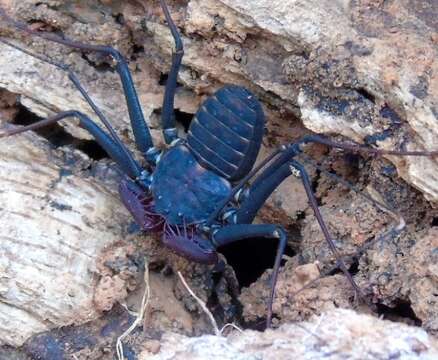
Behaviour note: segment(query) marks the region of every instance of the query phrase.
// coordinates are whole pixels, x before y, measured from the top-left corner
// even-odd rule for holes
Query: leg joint
[[[287,235],[286,231],[285,230],[282,226],[278,225],[277,224],[273,233],[273,236],[276,238],[281,239],[285,239]]]
[[[85,117],[86,115],[81,112],[77,110],[68,110],[63,112],[66,116],[70,116],[75,117],[80,119],[81,118]]]
[[[292,175],[296,177],[296,178],[300,178],[301,175],[301,171],[298,169],[292,164],[290,164],[289,167],[290,170]]]

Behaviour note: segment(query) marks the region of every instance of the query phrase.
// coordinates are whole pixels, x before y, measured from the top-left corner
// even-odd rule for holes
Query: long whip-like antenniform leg
[[[157,151],[154,147],[149,129],[146,123],[129,68],[127,63],[123,56],[115,49],[109,46],[85,44],[51,34],[37,31],[31,29],[27,26],[9,17],[4,10],[0,8],[0,17],[14,27],[31,35],[41,37],[41,38],[73,48],[85,51],[99,52],[111,56],[116,62],[116,70],[120,77],[124,91],[130,118],[137,146],[142,153],[147,155],[148,151],[154,153]]]
[[[18,128],[8,129],[2,129],[3,133],[0,133],[0,138],[14,135],[28,131],[38,129],[68,118],[75,118],[79,119],[80,125],[82,127],[86,130],[95,138],[98,143],[110,156],[119,166],[122,170],[122,171],[133,179],[137,179],[141,176],[142,170],[139,164],[134,160],[133,162],[128,159],[118,144],[95,123],[85,115],[78,111],[65,111],[57,114],[53,116],[30,125]]]
[[[357,144],[351,144],[336,142],[319,135],[309,135],[304,137],[295,143],[292,143],[277,150],[265,159],[236,185],[228,197],[218,205],[206,222],[206,226],[210,226],[236,194],[247,185],[250,180],[266,166],[267,167],[254,181],[251,187],[255,188],[258,183],[262,183],[280,166],[302,152],[302,146],[311,143],[319,143],[327,146],[354,152],[364,153],[379,156],[385,155],[404,156],[414,156],[431,157],[438,156],[438,150],[426,151],[401,151],[389,150],[370,148],[366,146]],[[259,208],[253,213],[255,214]],[[373,202],[377,203],[375,200]]]
[[[49,64],[54,66],[59,69],[68,73],[68,77],[79,91],[96,114],[108,130],[111,136],[120,149],[124,154],[125,161],[130,163],[128,167],[134,168],[138,166],[132,155],[123,143],[119,137],[110,123],[91,98],[86,91],[80,82],[76,74],[66,65],[55,61],[51,59],[38,54],[32,52],[8,41],[0,38],[0,42],[1,42],[24,53],[41,61]],[[38,128],[42,126],[39,124]]]
[[[300,145],[302,144],[315,143],[323,144],[330,147],[335,148],[346,150],[353,153],[363,153],[380,156],[384,155],[403,156],[420,156],[433,157],[438,156],[438,150],[426,151],[414,151],[394,150],[390,150],[371,148],[365,145],[344,143],[334,141],[330,139],[324,137],[320,135],[309,135],[304,137],[296,143]]]
[[[284,253],[287,242],[287,236],[285,231],[280,225],[266,224],[237,224],[223,227],[213,234],[212,241],[217,247],[241,240],[258,237],[271,238],[275,238],[279,240],[277,252],[272,272],[271,284],[271,288],[267,306],[268,307],[266,325],[269,328],[271,324],[272,316],[272,309],[276,285],[282,257]]]
[[[175,49],[172,55],[172,64],[166,83],[162,109],[162,123],[164,138],[168,145],[178,138],[177,129],[175,128],[174,107],[174,100],[177,83],[177,78],[184,53],[182,40],[178,30],[172,19],[168,8],[164,0],[160,0],[160,4],[162,8],[175,43]]]
[[[299,155],[300,161],[301,161],[312,166],[325,175],[335,181],[340,183],[345,187],[355,192],[362,197],[377,207],[394,215],[397,215],[397,219],[400,219],[400,215],[396,214],[395,210],[390,208],[387,204],[383,204],[383,203],[373,198],[369,195],[360,190],[359,188],[351,183],[316,163],[313,159],[308,156],[302,153]]]

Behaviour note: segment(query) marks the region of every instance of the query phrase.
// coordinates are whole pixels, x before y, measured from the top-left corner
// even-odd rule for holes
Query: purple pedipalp
[[[143,230],[157,232],[162,230],[165,222],[164,218],[154,211],[154,202],[152,197],[142,188],[130,179],[123,179],[119,186],[119,192],[122,202],[132,215],[137,223]]]

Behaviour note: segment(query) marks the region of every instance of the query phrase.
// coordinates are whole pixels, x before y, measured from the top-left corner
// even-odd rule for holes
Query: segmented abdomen
[[[264,123],[264,115],[260,104],[253,94],[243,87],[228,85],[220,89],[203,103],[191,122],[187,139],[188,146],[195,157],[202,165],[231,181],[239,180],[247,174],[253,166],[259,151],[263,135]]]

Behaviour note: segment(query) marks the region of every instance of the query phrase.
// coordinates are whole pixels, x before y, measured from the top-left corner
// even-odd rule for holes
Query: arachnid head
[[[163,243],[178,254],[198,263],[209,264],[216,264],[219,260],[214,246],[210,241],[199,234],[195,225],[177,224],[171,225],[166,219],[166,217],[156,212],[154,199],[148,192],[133,181],[128,179],[125,179],[120,182],[119,191],[123,203],[133,216],[137,224],[145,231],[163,231]]]

